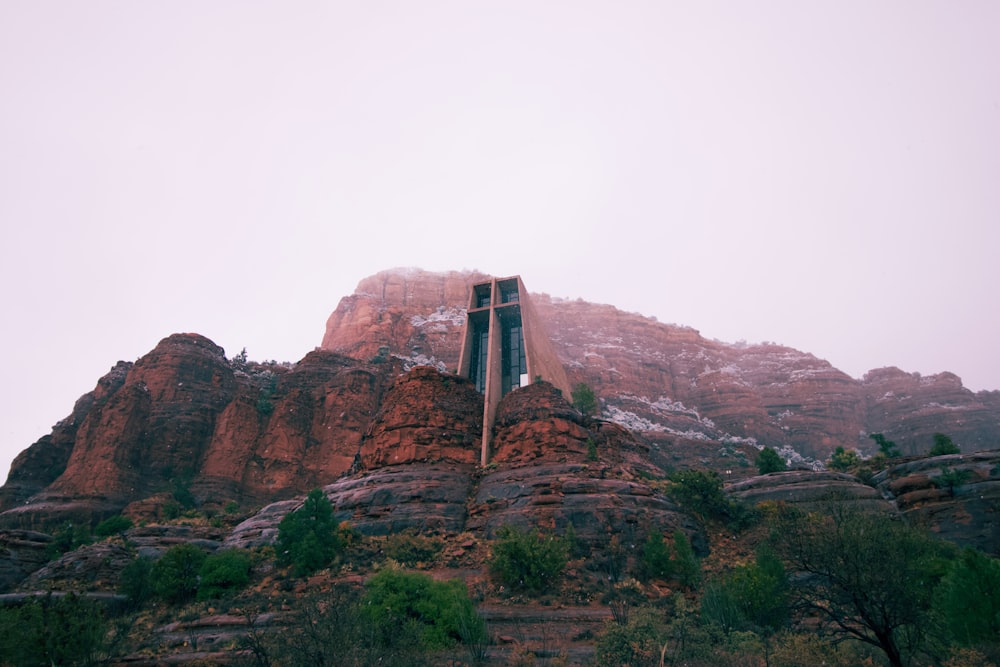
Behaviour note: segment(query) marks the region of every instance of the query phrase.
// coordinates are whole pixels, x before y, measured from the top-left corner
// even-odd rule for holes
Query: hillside
[[[19,455],[0,494],[0,609],[27,609],[36,592],[80,592],[128,621],[130,630],[105,633],[118,638],[110,664],[264,664],[252,646],[285,635],[302,641],[314,601],[328,610],[370,593],[373,576],[398,564],[441,581],[458,578],[489,627],[490,644],[478,658],[456,646],[427,663],[592,664],[609,627],[626,627],[629,607],[665,623],[695,623],[706,585],[746,566],[786,508],[839,513],[862,510],[994,555],[1000,554],[1000,392],[971,393],[950,373],[927,378],[884,368],[856,381],[809,354],[774,345],[732,345],[703,339],[694,329],[663,324],[607,306],[532,296],[572,381],[592,385],[601,402],[601,415],[583,415],[553,386],[539,382],[507,394],[498,408],[492,463],[478,466],[483,399],[470,382],[453,374],[467,286],[477,274],[392,271],[364,279],[330,316],[321,346],[294,364],[251,362],[196,334],[173,334],[134,363],[118,362],[51,432]],[[187,545],[202,556],[247,554],[248,580],[217,596],[135,597],[133,568]],[[311,489],[320,489],[343,533],[337,558],[304,576],[275,544],[283,522]],[[566,570],[538,589],[523,590],[499,577],[491,563],[509,530],[517,528],[567,542]],[[862,461],[846,472],[814,470],[838,446],[872,448],[871,431],[884,433],[904,449],[897,458]],[[765,444],[800,462],[796,470],[760,475],[754,461]],[[962,452],[930,458],[922,457],[937,432],[950,434]],[[659,539],[674,565],[652,571],[648,545]],[[678,570],[684,543],[696,571]],[[762,650],[725,645],[732,659]],[[406,652],[389,664],[418,664]],[[719,637],[700,645],[722,651]],[[377,664],[371,655],[353,664]]]

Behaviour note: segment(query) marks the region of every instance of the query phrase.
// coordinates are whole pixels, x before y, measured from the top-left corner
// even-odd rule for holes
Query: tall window
[[[486,376],[488,349],[488,325],[484,323],[480,323],[475,327],[472,338],[472,352],[470,360],[470,378],[474,380],[476,388],[481,393],[485,391]]]
[[[519,320],[506,326],[504,332],[504,347],[502,356],[503,384],[503,394],[521,386],[521,376],[527,373],[523,334],[523,330]]]

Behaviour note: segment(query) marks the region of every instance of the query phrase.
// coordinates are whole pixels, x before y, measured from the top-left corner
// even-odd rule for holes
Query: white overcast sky
[[[251,359],[297,360],[320,343],[328,314],[366,276],[397,265],[521,275],[530,291],[606,303],[694,328],[720,341],[774,341],[813,353],[855,377],[889,364],[924,375],[953,370],[973,390],[1000,389],[1000,260],[1000,1],[914,0],[615,2],[136,2],[4,0],[0,4],[0,301],[5,374],[0,393],[0,480],[15,455],[51,429],[118,359],[135,360],[171,332],[202,332],[234,354],[245,346]]]

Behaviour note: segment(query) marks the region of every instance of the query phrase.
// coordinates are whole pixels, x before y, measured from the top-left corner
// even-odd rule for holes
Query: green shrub
[[[443,542],[438,539],[417,534],[413,531],[406,531],[389,536],[386,544],[385,552],[388,557],[401,564],[411,567],[417,567],[418,565],[431,563],[443,549]]]
[[[568,550],[568,554],[569,558],[577,558],[587,556],[590,552],[589,545],[585,542],[577,538],[575,528],[572,523],[568,523],[563,533],[562,538],[566,545]]]
[[[205,552],[192,544],[180,544],[172,547],[165,552],[162,557],[153,564],[150,574],[153,592],[166,602],[177,603],[186,601],[194,597],[198,590],[200,569],[206,558]]]
[[[227,593],[244,587],[249,581],[249,574],[251,566],[251,558],[247,552],[237,549],[227,549],[209,555],[204,561],[199,571],[200,579],[197,594],[198,600],[206,600],[220,597]]]
[[[960,453],[960,448],[954,444],[950,437],[942,433],[933,433],[933,445],[931,449],[928,453],[929,456],[939,456]]]
[[[153,560],[145,556],[139,556],[130,562],[122,569],[118,591],[127,597],[130,604],[137,607],[150,599],[154,593],[152,581]]]
[[[702,618],[707,622],[714,624],[725,631],[735,630],[744,626],[744,620],[740,610],[740,606],[732,586],[724,579],[714,580],[707,583],[700,601]]]
[[[175,500],[171,498],[163,503],[161,508],[162,516],[165,520],[171,521],[180,517],[183,511],[183,507]]]
[[[930,536],[925,530],[879,512],[866,511],[850,504],[833,500],[810,512],[786,505],[769,518],[771,533],[768,542],[785,562],[790,571],[809,574],[794,579],[792,588],[793,604],[822,612],[815,616],[817,632],[827,633],[834,639],[854,639],[879,648],[889,664],[899,667],[916,659],[936,633],[931,608],[933,591],[944,573],[942,564],[954,558],[956,551],[954,545]]]
[[[786,624],[789,616],[789,586],[784,567],[773,551],[765,547],[758,551],[755,561],[735,568],[725,577],[709,585],[702,599],[702,614],[705,619],[718,625],[727,632],[746,630],[769,635]]]
[[[697,514],[707,517],[723,517],[727,514],[729,503],[723,491],[723,482],[720,476],[715,471],[695,470],[684,470],[673,473],[670,477],[671,484],[668,488],[669,495],[679,504]]]
[[[714,519],[725,522],[732,530],[740,531],[754,524],[759,518],[757,512],[742,502],[731,500],[724,494],[722,478],[715,471],[695,470],[684,470],[673,473],[670,477],[670,484],[667,488],[668,495],[684,508],[704,519]]]
[[[181,510],[187,510],[197,508],[197,501],[190,489],[191,474],[187,474],[174,480],[173,481],[172,497],[180,506]]]
[[[598,543],[594,546],[593,555],[587,562],[587,568],[603,572],[601,576],[612,582],[619,582],[625,573],[625,569],[628,561],[629,551],[619,534],[607,533],[603,536],[599,536]]]
[[[690,541],[683,531],[678,530],[673,533],[672,562],[672,567],[674,571],[674,576],[684,585],[690,588],[696,588],[701,583],[701,565],[695,554]]]
[[[386,667],[423,667],[442,663],[438,661],[432,662],[421,643],[420,633],[422,624],[412,619],[396,627],[378,628],[371,623],[369,616],[374,611],[360,599],[362,592],[347,584],[334,584],[328,591],[308,593],[296,602],[280,633],[256,625],[257,616],[250,615],[251,628],[239,645],[252,660],[238,664],[271,665],[306,665],[313,667],[371,666]]]
[[[968,546],[953,563],[934,592],[934,606],[936,617],[949,634],[949,638],[963,646],[972,646],[987,642],[1000,643],[1000,561]]]
[[[674,571],[669,548],[663,539],[662,535],[658,530],[654,530],[649,535],[643,548],[640,571],[641,576],[645,579],[668,579],[672,576]]]
[[[599,667],[620,667],[624,665],[655,665],[660,664],[659,660],[665,637],[664,629],[656,612],[648,608],[642,608],[630,613],[627,623],[608,622],[603,633],[598,640],[596,648],[595,663]]]
[[[571,398],[573,406],[580,412],[585,415],[592,415],[596,413],[598,409],[598,402],[595,393],[586,383],[580,382],[574,386],[571,392]]]
[[[942,466],[941,474],[932,480],[937,487],[946,489],[953,497],[957,488],[964,485],[969,482],[973,475],[971,470],[956,470],[946,466]]]
[[[62,555],[92,542],[88,525],[67,521],[54,532],[52,541],[47,546],[47,555],[51,558],[57,558]]]
[[[265,416],[270,415],[274,410],[275,406],[272,400],[276,390],[278,378],[272,372],[266,371],[257,376],[260,387],[260,392],[257,403],[257,408],[260,413]]]
[[[639,569],[639,576],[644,579],[675,579],[685,586],[693,589],[699,585],[701,577],[701,566],[685,533],[677,529],[673,534],[673,544],[668,546],[659,530],[651,532],[643,548]]]
[[[367,581],[361,606],[376,636],[385,644],[390,644],[400,628],[409,627],[418,629],[421,645],[430,650],[447,648],[459,643],[483,642],[486,635],[485,623],[476,611],[464,585],[460,580],[436,581],[426,574],[407,572],[394,568],[385,568]]]
[[[901,457],[901,453],[895,442],[886,439],[882,433],[873,433],[868,436],[879,446],[879,454],[888,459]]]
[[[133,526],[133,522],[127,517],[121,515],[117,515],[108,518],[102,521],[95,527],[94,532],[95,535],[102,538],[123,533]]]
[[[841,446],[837,446],[827,462],[828,467],[836,471],[845,472],[860,464],[862,460],[857,451],[853,450],[846,450]]]
[[[0,608],[0,664],[21,666],[76,665],[96,665],[107,642],[107,624],[102,607],[91,600],[71,593],[64,596],[50,596],[28,600],[19,606]]]
[[[821,634],[813,632],[798,632],[783,631],[772,638],[770,662],[771,667],[798,667],[818,665],[829,667],[858,667],[862,665],[871,665],[884,664],[874,655],[878,649],[859,642],[835,642]],[[987,667],[979,663],[976,667]]]
[[[784,460],[772,447],[764,447],[760,452],[756,460],[756,464],[761,475],[776,472],[784,471],[788,468]]]
[[[559,580],[567,563],[570,547],[565,539],[535,531],[524,530],[517,527],[506,525],[497,530],[497,537],[492,546],[492,554],[488,562],[489,569],[493,576],[510,589],[535,594],[549,591]]]
[[[309,493],[301,507],[287,515],[279,524],[276,548],[279,564],[292,565],[297,575],[305,576],[327,566],[337,557],[344,547],[344,542],[339,530],[339,523],[334,516],[332,504],[321,490],[315,489]]]

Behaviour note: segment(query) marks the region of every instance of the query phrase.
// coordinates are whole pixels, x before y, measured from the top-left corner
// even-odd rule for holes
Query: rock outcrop
[[[251,364],[226,358],[223,349],[202,336],[176,333],[160,342],[155,349],[133,364],[119,364],[79,401],[72,415],[14,461],[9,482],[0,493],[0,524],[30,529],[67,520],[92,521],[130,506],[138,518],[157,518],[157,499],[168,502],[178,488],[199,503],[219,506],[232,500],[252,505],[302,493],[348,473],[360,454],[361,443],[381,405],[384,392],[404,370],[399,360],[370,364],[318,349],[295,365]]]
[[[120,544],[100,543],[82,547],[49,562],[21,581],[17,588],[23,592],[47,590],[72,591],[87,591],[96,590],[115,591],[120,581],[120,573],[133,557],[129,549]]]
[[[491,537],[501,525],[540,526],[560,532],[572,525],[578,540],[592,546],[605,546],[612,533],[623,534],[623,539],[641,543],[652,530],[671,532],[680,528],[690,533],[696,548],[704,548],[704,539],[699,530],[675,505],[653,490],[638,476],[645,471],[651,477],[660,472],[649,461],[650,445],[616,424],[592,419],[577,412],[553,385],[537,382],[505,396],[498,406],[492,459],[497,469],[485,471],[470,505],[469,527]]]
[[[991,451],[968,454],[956,454],[908,461],[890,467],[874,476],[874,481],[885,496],[894,502],[907,520],[916,525],[924,526],[940,536],[961,545],[967,545],[1000,556],[1000,452]]]
[[[959,376],[946,372],[930,376],[904,372],[893,367],[869,371],[862,380],[865,396],[866,424],[869,432],[880,433],[900,444],[904,454],[923,454],[931,448],[934,432],[946,433],[966,452],[1000,448],[1000,436],[995,427],[1000,413],[1000,391],[973,393],[963,387]]]
[[[425,428],[446,429],[435,434],[443,446],[417,445],[425,433],[418,429],[397,440],[392,424],[412,429],[414,424],[428,424],[428,418],[418,419],[414,410],[426,404],[419,397],[439,396],[443,405],[462,406],[467,402],[482,411],[482,400],[467,396],[468,383],[430,369],[416,369],[400,379],[386,397],[386,408],[371,435],[372,441],[388,437],[401,454],[398,459],[384,454],[392,449],[375,444],[362,460],[368,469],[323,487],[338,517],[363,534],[385,535],[411,529],[429,533],[454,534],[468,531],[491,538],[502,524],[542,528],[562,534],[571,525],[579,542],[595,547],[605,547],[610,535],[621,534],[634,545],[642,542],[651,530],[688,532],[696,549],[705,551],[705,539],[699,527],[673,504],[643,482],[637,473],[656,471],[647,460],[649,446],[618,425],[587,418],[572,407],[553,386],[539,382],[508,394],[498,407],[493,463],[482,470],[464,455],[472,451],[478,461],[478,444],[454,446],[448,418],[437,415]],[[273,542],[279,521],[298,505],[283,501],[265,509],[236,528],[226,545],[250,546]]]
[[[19,505],[52,484],[65,470],[73,450],[79,428],[90,413],[101,410],[111,396],[122,386],[132,363],[119,361],[106,375],[99,379],[94,390],[78,399],[70,415],[56,424],[51,434],[44,436],[17,456],[13,462],[9,476],[5,484],[0,490],[0,508],[7,508]]]
[[[382,347],[389,347],[391,352],[444,369],[455,369],[459,358],[458,339],[464,323],[470,285],[490,277],[478,272],[461,272],[433,273],[415,269],[396,269],[381,272],[360,281],[354,294],[343,298],[328,319],[321,347],[361,359],[375,358]]]
[[[360,450],[362,466],[369,469],[406,463],[441,461],[468,464],[479,463],[483,410],[483,397],[469,380],[453,375],[445,375],[429,367],[419,367],[398,378],[387,393]]]
[[[855,508],[866,511],[877,511],[896,514],[896,507],[875,488],[865,484],[852,475],[829,471],[787,471],[767,474],[740,481],[725,487],[728,495],[753,505],[765,502],[782,503],[810,510],[822,509],[833,503],[846,503]]]

